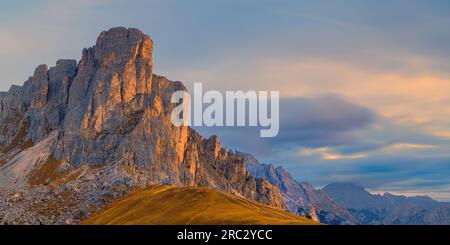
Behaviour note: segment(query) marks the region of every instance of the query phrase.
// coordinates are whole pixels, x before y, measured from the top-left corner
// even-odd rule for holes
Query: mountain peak
[[[48,69],[48,66],[46,64],[42,64],[38,66],[37,66],[34,72],[34,77],[42,76],[42,75],[47,73]]]
[[[98,36],[95,48],[95,58],[101,62],[100,65],[112,66],[115,65],[122,65],[132,59],[139,58],[147,62],[151,65],[152,61],[152,53],[153,43],[152,39],[141,31],[135,28],[115,27],[103,32]]]

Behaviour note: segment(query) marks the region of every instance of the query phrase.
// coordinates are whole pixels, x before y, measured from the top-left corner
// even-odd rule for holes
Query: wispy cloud
[[[326,153],[328,154],[324,154],[322,157],[327,160],[335,160],[350,159],[354,159],[365,158],[369,156],[366,154],[348,154],[346,155],[342,154],[338,154]]]
[[[435,132],[430,133],[434,135],[437,137],[447,138],[450,139],[450,131],[439,131]]]
[[[369,157],[367,156],[369,155],[360,153],[361,154],[344,154],[333,152],[333,150],[329,148],[325,147],[322,147],[318,148],[301,148],[297,153],[301,156],[312,156],[317,155],[326,160],[334,160],[351,159],[355,159],[364,158]]]
[[[436,145],[419,144],[409,143],[396,143],[394,144],[390,144],[383,148],[383,151],[392,153],[395,152],[403,150],[428,150],[437,147]]]

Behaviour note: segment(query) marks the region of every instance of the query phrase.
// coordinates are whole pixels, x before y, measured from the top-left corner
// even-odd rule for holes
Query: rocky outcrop
[[[280,189],[282,193],[283,199],[289,211],[301,215],[309,217],[314,220],[329,224],[355,224],[356,220],[346,209],[340,206],[322,190],[317,190],[310,184],[305,182],[299,183],[285,170],[281,167],[276,167],[271,164],[262,164],[251,154],[245,153],[246,162],[249,173],[257,178],[263,178]]]
[[[87,206],[100,207],[110,199],[96,197],[94,193],[108,193],[113,197],[120,196],[124,190],[116,191],[118,183],[123,183],[127,186],[161,183],[175,185],[205,186],[281,208],[285,207],[280,190],[268,181],[247,174],[246,165],[243,154],[231,151],[222,147],[217,136],[205,138],[187,126],[176,127],[171,122],[171,111],[177,105],[170,103],[172,92],[186,89],[181,82],[173,82],[164,77],[153,74],[153,65],[152,61],[153,43],[149,36],[136,29],[129,29],[118,27],[101,33],[94,47],[83,50],[81,59],[77,64],[75,60],[58,60],[55,67],[48,68],[45,64],[38,66],[33,75],[21,86],[12,86],[9,91],[0,93],[1,152],[0,157],[0,174],[8,173],[8,179],[0,179],[5,189],[0,199],[9,201],[18,191],[28,198],[22,198],[23,208],[18,208],[13,213],[21,215],[17,210],[33,210],[31,203],[43,202],[32,198],[42,196],[42,192],[57,192],[72,193],[83,206],[75,203],[73,209],[88,215]],[[61,211],[55,218],[41,217],[47,223],[60,223],[67,219],[76,220],[73,213]],[[26,180],[31,174],[42,173],[41,182],[31,184]],[[31,153],[38,151],[45,152],[45,156],[36,158]],[[74,191],[80,188],[89,188],[86,192]],[[15,220],[12,215],[6,220]],[[27,218],[27,223],[36,223]],[[9,209],[0,212],[7,214]],[[26,170],[17,166],[26,166]]]
[[[12,85],[8,92],[3,92],[0,96],[0,121],[1,129],[0,144],[3,146],[7,145],[11,143],[14,137],[18,133],[21,121],[22,121],[24,112],[25,111],[24,106],[22,102],[23,94],[23,88],[19,86]]]
[[[4,145],[10,144],[17,135],[24,122],[30,123],[26,128],[27,134],[23,136],[25,140],[29,139],[35,142],[39,142],[45,138],[54,130],[59,128],[67,110],[68,90],[75,74],[76,70],[76,60],[58,60],[55,67],[48,69],[46,65],[41,65],[36,68],[34,75],[27,80],[23,86],[19,86],[13,85],[7,93],[0,97],[1,106],[0,117],[1,128],[2,132],[1,141]]]

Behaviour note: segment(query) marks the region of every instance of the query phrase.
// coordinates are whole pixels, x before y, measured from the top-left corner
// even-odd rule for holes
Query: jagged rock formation
[[[87,216],[90,212],[103,206],[113,199],[126,193],[130,186],[157,183],[176,185],[206,186],[228,193],[241,196],[280,208],[285,208],[280,190],[268,181],[248,175],[243,154],[230,151],[221,147],[219,138],[214,136],[206,139],[189,127],[175,127],[170,120],[171,111],[176,105],[169,103],[173,91],[186,90],[182,83],[170,81],[164,77],[153,74],[152,54],[153,44],[150,38],[137,29],[129,29],[118,27],[101,33],[95,46],[83,50],[81,59],[77,64],[75,60],[60,60],[50,69],[45,65],[38,66],[33,75],[21,86],[12,86],[9,91],[0,93],[0,175],[1,190],[0,199],[0,221],[8,223],[74,223]]]
[[[310,184],[305,182],[299,183],[284,169],[281,167],[276,167],[271,164],[261,164],[252,154],[244,153],[249,173],[257,178],[262,178],[267,180],[272,184],[276,186],[281,190],[284,201],[289,211],[304,216],[309,217],[314,220],[329,224],[356,224],[357,220],[346,209],[339,205],[322,190],[317,190]]]
[[[324,187],[324,191],[338,203],[350,211],[360,224],[385,224],[389,225],[402,224],[416,225],[421,224],[450,224],[450,204],[436,201],[426,196],[422,196],[410,197],[393,195],[389,193],[381,195],[374,195],[365,190],[365,188],[359,185],[351,183],[333,183]]]

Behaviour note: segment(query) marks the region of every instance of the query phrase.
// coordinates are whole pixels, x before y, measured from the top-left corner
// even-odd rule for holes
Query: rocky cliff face
[[[12,86],[9,91],[0,93],[0,152],[0,180],[2,191],[0,195],[0,220],[7,223],[69,223],[76,222],[113,199],[124,194],[130,186],[157,183],[177,185],[205,186],[281,208],[285,207],[279,189],[268,181],[247,174],[244,155],[223,148],[218,137],[205,138],[189,127],[174,127],[170,119],[171,112],[175,105],[169,102],[173,91],[185,90],[184,85],[153,74],[152,54],[153,44],[150,38],[137,29],[114,28],[100,34],[95,46],[83,50],[81,59],[77,64],[75,60],[60,60],[50,69],[45,65],[38,66],[34,74],[21,86]]]
[[[299,183],[285,170],[281,167],[276,167],[271,164],[261,164],[255,157],[250,154],[246,153],[245,157],[247,164],[247,168],[250,175],[260,178],[265,179],[280,189],[282,193],[283,199],[289,211],[300,215],[309,217],[317,221],[328,224],[355,224],[357,221],[346,209],[339,205],[322,190],[317,190],[310,184],[305,182]]]

